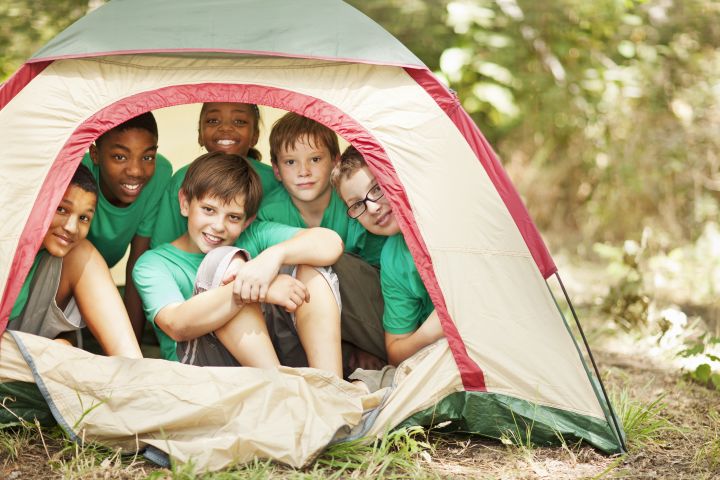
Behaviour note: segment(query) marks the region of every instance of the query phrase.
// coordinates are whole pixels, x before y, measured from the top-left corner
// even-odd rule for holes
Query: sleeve
[[[178,199],[178,194],[188,168],[184,167],[174,174],[166,188],[157,206],[157,216],[151,238],[151,248],[154,248],[164,243],[168,243],[173,241],[187,231],[187,219],[180,212],[180,207]]]
[[[406,283],[401,276],[394,275],[395,272],[387,272],[385,266],[381,270],[381,285],[384,302],[383,325],[385,331],[391,334],[404,334],[414,332],[419,326],[421,322],[422,312],[422,304],[408,288]]]
[[[158,215],[158,206],[163,197],[172,178],[172,167],[169,161],[159,153],[156,157],[156,166],[154,174],[152,178],[145,187],[148,191],[141,219],[135,235],[146,237],[150,237],[154,234],[154,229]]]
[[[260,221],[255,220],[242,234],[235,245],[240,248],[247,250],[253,258],[269,247],[287,240],[293,237],[303,229],[274,222]]]
[[[167,261],[151,250],[143,254],[138,260],[132,273],[132,277],[142,301],[146,318],[154,324],[157,313],[166,306],[172,303],[181,303],[185,300],[174,278]]]

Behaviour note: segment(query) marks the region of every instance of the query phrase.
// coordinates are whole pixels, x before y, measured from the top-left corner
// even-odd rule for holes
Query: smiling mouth
[[[73,243],[73,240],[67,236],[56,233],[53,234],[62,244],[69,245]]]
[[[389,221],[391,213],[392,212],[386,212],[379,216],[376,222],[377,225],[383,227],[381,226],[386,226]]]
[[[207,233],[203,232],[202,234],[206,242],[211,245],[218,245],[222,243],[223,242],[223,238]]]
[[[144,184],[140,183],[136,184],[130,184],[125,183],[121,184],[122,188],[131,194],[136,194],[140,192]]]
[[[221,139],[215,141],[216,144],[222,146],[232,146],[238,143],[237,141],[230,139]]]

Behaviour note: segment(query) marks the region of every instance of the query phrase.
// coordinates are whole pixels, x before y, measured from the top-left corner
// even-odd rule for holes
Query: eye
[[[211,207],[207,206],[202,206],[201,208],[205,213],[210,214],[214,213],[215,209]]]
[[[237,119],[232,123],[237,126],[243,126],[248,124],[248,122],[246,120],[242,119]]]
[[[243,217],[238,215],[229,215],[229,218],[231,222],[236,223],[240,223],[243,219]]]
[[[321,161],[322,159],[322,157],[318,156],[314,156],[316,157],[312,157],[311,160],[312,162],[317,163]]]
[[[63,214],[67,213],[67,211],[64,207],[60,206],[58,206],[56,210],[57,213]]]
[[[147,155],[142,158],[144,162],[154,162],[155,160],[155,155]]]
[[[285,159],[284,164],[290,166],[295,164],[295,160],[291,159],[290,160],[286,160]]]
[[[365,206],[363,201],[358,201],[349,206],[348,211],[350,214],[354,216],[360,213],[364,210]]]
[[[122,154],[112,154],[111,157],[113,160],[118,161],[124,161],[126,160],[126,156]]]
[[[82,223],[90,223],[92,219],[92,217],[87,215],[81,215],[79,218]]]
[[[372,187],[368,194],[368,197],[372,199],[377,199],[384,195],[383,194],[382,188],[378,185],[374,185],[376,186]]]
[[[215,118],[206,118],[206,123],[210,125],[215,125],[219,123],[219,119]]]

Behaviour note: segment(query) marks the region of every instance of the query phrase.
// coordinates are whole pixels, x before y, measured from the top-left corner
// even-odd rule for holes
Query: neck
[[[325,211],[330,203],[331,195],[331,189],[329,188],[315,200],[308,202],[303,202],[294,198],[292,200],[306,224],[310,228],[320,226]]]
[[[170,243],[175,247],[182,251],[189,253],[203,253],[197,246],[190,238],[187,232]]]

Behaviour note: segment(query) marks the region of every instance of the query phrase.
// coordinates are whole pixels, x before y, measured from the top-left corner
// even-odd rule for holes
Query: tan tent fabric
[[[551,295],[509,213],[473,152],[441,109],[401,68],[284,58],[197,58],[181,56],[145,55],[55,61],[0,111],[0,142],[4,147],[1,160],[8,180],[0,195],[0,203],[22,205],[11,212],[16,218],[0,224],[0,256],[12,258],[24,221],[49,167],[69,136],[83,121],[101,109],[131,95],[172,85],[214,82],[263,85],[288,89],[325,100],[341,109],[366,128],[382,144],[406,190],[416,220],[427,247],[450,314],[466,344],[470,356],[484,370],[488,390],[603,419],[603,413],[596,396],[587,378],[579,355]],[[14,118],[39,118],[36,129],[27,129]],[[414,398],[401,411],[419,409],[429,401]],[[5,285],[9,263],[0,264],[0,284]],[[442,361],[453,362],[447,351]],[[457,375],[451,362],[445,368]]]
[[[256,458],[272,458],[297,468],[312,460],[338,434],[345,435],[362,420],[363,405],[378,404],[378,398],[362,395],[362,390],[331,375],[312,369],[283,369],[276,371],[247,368],[203,368],[155,359],[136,360],[99,356],[40,337],[16,332],[18,345],[9,332],[4,334],[0,346],[0,381],[34,381],[30,371],[19,350],[19,344],[34,366],[36,384],[48,394],[48,402],[59,420],[82,438],[133,451],[139,446],[152,445],[182,462],[192,461],[200,469],[218,470],[234,462],[245,462]]]

